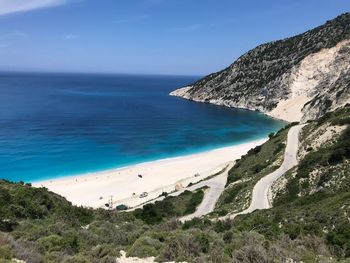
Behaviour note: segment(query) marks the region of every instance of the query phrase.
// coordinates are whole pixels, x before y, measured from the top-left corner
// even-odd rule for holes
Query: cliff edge
[[[245,54],[224,70],[207,76],[200,80],[190,85],[171,92],[170,95],[200,102],[204,102],[231,107],[261,111],[273,117],[291,122],[298,121],[304,122],[321,117],[325,113],[336,109],[350,103],[350,13],[346,13],[318,27],[293,37],[261,45]]]

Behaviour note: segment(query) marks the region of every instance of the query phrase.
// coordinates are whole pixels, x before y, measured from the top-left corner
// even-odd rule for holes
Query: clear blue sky
[[[13,70],[85,72],[128,73],[162,74],[203,75],[226,67],[242,54],[259,44],[297,34],[319,25],[342,13],[350,11],[350,1],[345,0],[203,0],[0,0],[0,70]]]

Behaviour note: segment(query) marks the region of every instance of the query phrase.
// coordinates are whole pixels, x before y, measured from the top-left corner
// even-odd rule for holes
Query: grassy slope
[[[226,188],[220,197],[215,209],[214,214],[220,215],[224,215],[230,212],[242,210],[248,206],[251,200],[251,191],[258,180],[277,169],[283,161],[283,156],[287,139],[287,135],[290,125],[282,129],[274,135],[270,134],[270,140],[262,145],[251,150],[239,160],[238,160],[233,168],[229,172]]]

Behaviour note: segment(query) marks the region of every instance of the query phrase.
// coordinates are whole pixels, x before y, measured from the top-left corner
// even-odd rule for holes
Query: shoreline
[[[102,171],[62,177],[49,180],[37,181],[32,183],[34,187],[46,187],[51,191],[61,195],[74,204],[95,208],[105,207],[105,205],[112,197],[113,205],[124,204],[133,207],[141,204],[159,196],[163,192],[171,192],[178,188],[180,189],[185,187],[190,183],[195,183],[223,169],[228,163],[238,159],[252,148],[265,142],[267,138],[262,139],[256,139],[249,142],[214,149],[202,152],[141,163]],[[142,192],[147,192],[148,196],[144,198],[138,198]],[[141,173],[142,178],[138,177]]]
[[[188,150],[190,151],[175,154],[168,157],[164,156],[164,157],[146,159],[146,160],[135,161],[106,168],[97,168],[91,171],[87,171],[55,175],[45,177],[41,179],[37,179],[26,181],[24,182],[33,184],[33,185],[45,182],[45,183],[59,180],[76,178],[109,172],[113,172],[117,170],[126,169],[130,167],[153,163],[163,161],[168,161],[200,154],[215,151],[221,149],[237,146],[255,141],[264,140],[268,136],[264,137],[259,137],[252,139],[240,142],[234,143],[229,143],[220,145],[205,147],[199,149],[195,149],[194,151]]]
[[[254,112],[258,112],[272,119],[284,122],[287,124],[293,122],[293,120],[291,121],[289,117],[290,116],[285,116],[280,112],[284,110],[274,108],[276,109],[269,112],[259,111],[261,110],[256,110],[245,107],[234,105],[235,106],[228,105],[224,103],[220,103],[217,101],[206,101],[198,99],[191,98],[187,92],[194,86],[184,86],[186,87],[179,88],[169,93],[169,95],[175,97],[199,103],[209,104],[224,107],[250,111]],[[292,113],[295,114],[295,112]]]

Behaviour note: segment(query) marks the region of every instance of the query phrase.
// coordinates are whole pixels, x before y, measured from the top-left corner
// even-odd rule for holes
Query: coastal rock
[[[346,13],[332,20],[321,26],[294,37],[261,45],[245,54],[224,70],[207,76],[193,84],[170,93],[170,95],[200,102],[204,102],[231,107],[260,111],[273,117],[289,121],[306,121],[320,117],[325,113],[333,110],[350,102],[350,13]]]

